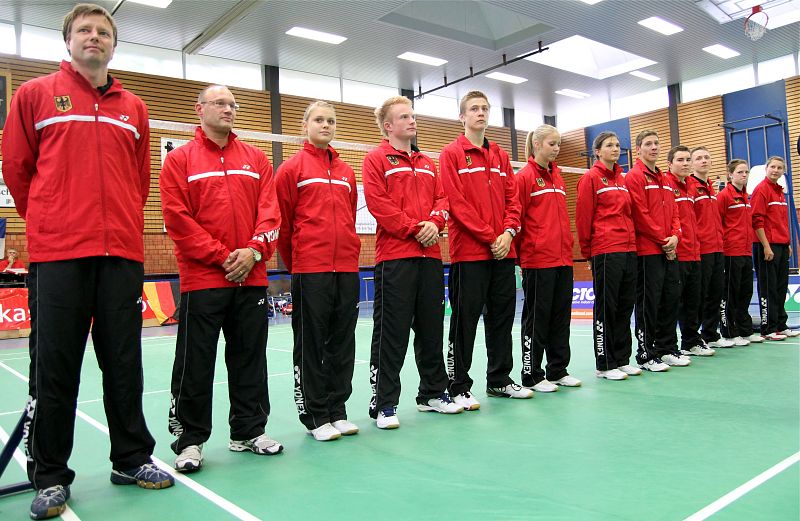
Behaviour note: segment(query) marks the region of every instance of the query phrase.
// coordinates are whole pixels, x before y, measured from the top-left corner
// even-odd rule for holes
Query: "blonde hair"
[[[525,158],[533,157],[535,154],[534,142],[542,143],[545,138],[553,134],[560,134],[557,128],[548,124],[542,124],[534,130],[529,132],[526,139],[525,148]]]
[[[481,98],[487,101],[487,105],[491,108],[491,105],[489,104],[488,97],[482,92],[477,90],[473,90],[466,93],[461,99],[459,105],[459,114],[461,115],[465,114],[466,110],[466,104],[468,100],[475,98]]]
[[[411,100],[405,96],[393,96],[384,101],[382,105],[374,110],[374,112],[376,123],[383,137],[388,137],[387,133],[384,127],[387,117],[390,108],[398,104],[402,104],[410,106],[413,106]]]
[[[93,4],[83,3],[75,6],[65,17],[62,24],[62,33],[64,41],[66,42],[71,32],[72,25],[75,19],[86,16],[99,15],[105,17],[111,26],[113,33],[113,44],[116,48],[118,33],[117,27],[109,11],[99,5]]]
[[[777,161],[781,162],[784,166],[784,170],[786,167],[786,163],[785,159],[779,156],[770,156],[767,160],[765,164],[765,168],[769,166],[773,161]]]
[[[333,105],[327,102],[319,100],[317,100],[310,103],[305,110],[303,116],[303,122],[307,122],[310,115],[312,111],[316,108],[328,108],[332,110],[335,116],[335,109]]]

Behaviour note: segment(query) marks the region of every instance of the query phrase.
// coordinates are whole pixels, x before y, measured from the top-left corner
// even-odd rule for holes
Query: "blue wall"
[[[631,149],[629,118],[623,118],[604,123],[590,126],[585,128],[585,132],[587,147],[591,149],[595,138],[603,131],[609,130],[614,132],[618,135],[621,147],[624,149]],[[619,163],[626,172],[628,169],[628,159],[624,151],[620,158]]]

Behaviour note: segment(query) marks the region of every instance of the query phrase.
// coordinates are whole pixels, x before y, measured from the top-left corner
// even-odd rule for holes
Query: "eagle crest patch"
[[[66,112],[72,109],[72,106],[70,96],[55,96],[54,98],[56,109],[61,112]]]
[[[543,187],[545,186],[545,182],[543,178],[537,178],[536,181],[538,186]]]
[[[387,160],[393,165],[397,165],[399,164],[399,160],[396,156],[392,155],[388,155],[390,156],[387,156]]]
[[[471,156],[467,155],[466,156],[466,164],[469,168],[472,164]]]

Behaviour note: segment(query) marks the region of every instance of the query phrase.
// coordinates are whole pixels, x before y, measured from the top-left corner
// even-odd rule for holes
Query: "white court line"
[[[708,518],[754,489],[768,480],[800,461],[800,452],[797,452],[730,492],[726,494],[702,509],[688,517],[683,521],[701,521]]]
[[[244,521],[261,521],[260,518],[253,515],[226,499],[200,484],[189,478],[174,471],[171,466],[154,456],[151,456],[152,461],[160,468],[171,475],[175,479],[227,512],[235,517]],[[108,428],[101,423],[80,410],[76,410],[76,416],[82,419],[100,431],[107,435],[109,434]],[[0,361],[0,366],[7,370],[25,382],[28,383],[28,378],[4,364]]]
[[[21,450],[17,447],[14,451],[13,456],[24,472],[27,472],[27,459]],[[68,521],[80,521],[80,519],[67,504],[65,511],[61,515],[61,519]],[[9,434],[0,426],[0,440],[5,446],[9,441]]]

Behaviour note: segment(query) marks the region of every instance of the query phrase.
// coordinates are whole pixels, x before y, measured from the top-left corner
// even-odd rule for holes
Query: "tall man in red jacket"
[[[512,240],[520,230],[520,209],[515,178],[506,152],[485,138],[490,106],[486,95],[479,91],[470,91],[460,101],[460,120],[464,126],[464,134],[443,149],[439,158],[444,188],[450,204],[449,238],[451,263],[448,283],[452,312],[449,335],[448,370],[450,381],[450,394],[455,402],[468,410],[476,410],[481,406],[471,393],[473,380],[469,376],[478,321],[485,305],[484,321],[487,353],[487,394],[500,397],[531,398],[534,392],[514,383],[510,376],[513,365],[511,332],[515,313],[515,293],[514,261],[516,253]]]
[[[655,130],[644,130],[636,137],[637,161],[625,177],[625,186],[631,195],[633,218],[636,235],[638,259],[637,292],[635,311],[635,327],[638,346],[636,358],[641,368],[653,372],[667,371],[670,367],[661,358],[673,353],[672,338],[674,332],[680,283],[676,254],[676,249],[680,235],[680,221],[673,191],[664,175],[656,166],[659,149],[659,139]],[[683,366],[689,360],[682,356],[675,356]]]
[[[232,131],[238,106],[228,87],[213,85],[201,91],[194,108],[200,119],[193,141],[168,153],[161,174],[160,185],[165,226],[173,242],[179,268],[181,293],[176,351],[172,374],[169,431],[178,438],[170,445],[176,454],[175,469],[182,472],[198,471],[203,463],[202,448],[210,436],[212,424],[212,390],[219,331],[225,335],[225,352],[230,400],[230,451],[249,451],[262,455],[278,454],[284,447],[264,434],[270,408],[267,377],[267,280],[265,262],[275,250],[280,221],[272,168],[265,154],[254,146],[241,142]]]
[[[15,93],[3,137],[3,176],[16,202],[19,215],[25,220],[30,266],[28,282],[31,316],[29,397],[25,430],[29,478],[37,490],[30,512],[34,519],[50,518],[64,512],[75,473],[67,465],[73,444],[76,403],[86,339],[91,329],[95,354],[103,374],[104,404],[111,439],[112,483],[163,489],[173,484],[173,479],[150,462],[155,443],[146,426],[142,410],[141,313],[144,250],[143,239],[143,210],[150,184],[149,124],[146,105],[108,74],[108,64],[114,53],[118,31],[107,10],[92,4],[79,4],[64,18],[63,35],[72,62],[63,61],[58,72],[26,82]]]
[[[365,157],[362,173],[366,200],[370,212],[377,220],[374,321],[370,367],[372,394],[369,411],[379,428],[389,429],[399,427],[396,409],[400,395],[400,374],[407,348],[410,330],[415,330],[414,349],[420,381],[417,403],[418,410],[445,413],[460,413],[464,408],[453,403],[447,392],[448,381],[442,354],[444,307],[444,277],[438,238],[447,221],[449,207],[433,160],[421,152],[412,142],[418,132],[411,100],[399,95],[388,99],[375,110],[376,121],[385,140]]]
[[[691,155],[693,174],[686,180],[689,187],[689,196],[694,199],[697,222],[697,239],[700,247],[701,263],[701,280],[700,322],[702,329],[702,339],[710,347],[728,348],[735,346],[732,341],[721,337],[718,331],[720,322],[720,308],[724,283],[723,231],[717,200],[716,192],[707,177],[712,165],[712,159],[707,149],[701,146],[693,149]]]

